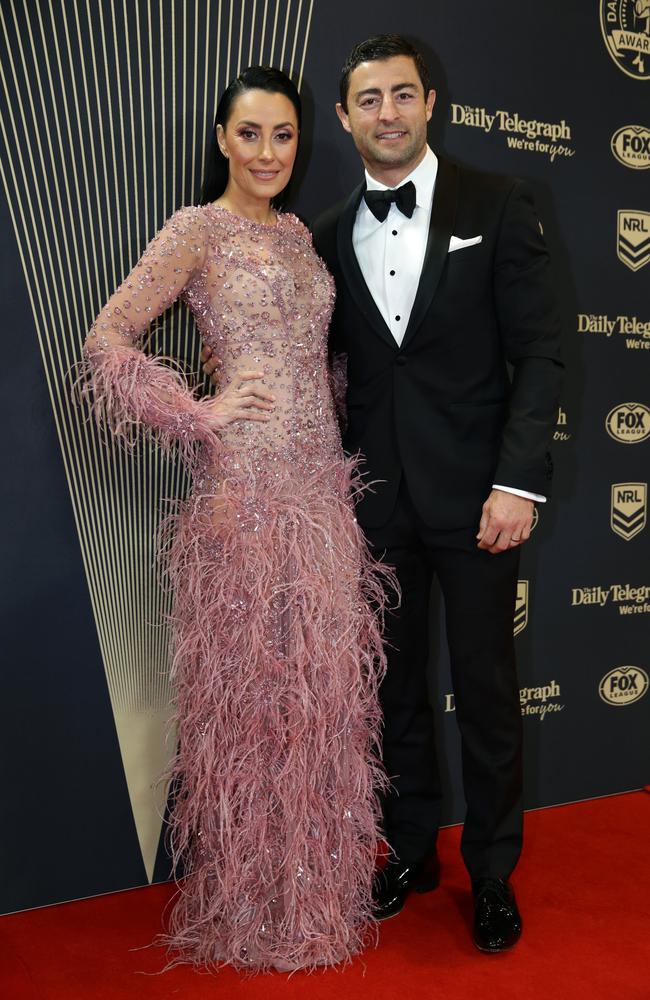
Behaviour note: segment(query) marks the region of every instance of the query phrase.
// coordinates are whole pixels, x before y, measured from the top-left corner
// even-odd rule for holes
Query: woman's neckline
[[[209,202],[206,207],[226,214],[239,222],[252,226],[256,228],[273,230],[279,227],[281,214],[276,211],[274,222],[258,222],[247,217],[240,215],[221,205],[214,202]]]

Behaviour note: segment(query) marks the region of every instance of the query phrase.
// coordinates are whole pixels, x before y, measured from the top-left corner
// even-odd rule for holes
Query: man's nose
[[[379,115],[380,119],[384,121],[391,121],[398,117],[399,113],[392,94],[384,94],[382,98]]]

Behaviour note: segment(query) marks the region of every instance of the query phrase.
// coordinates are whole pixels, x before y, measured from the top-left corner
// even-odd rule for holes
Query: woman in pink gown
[[[278,71],[252,68],[233,81],[219,104],[216,134],[225,180],[201,205],[181,208],[171,216],[93,323],[84,351],[95,416],[129,443],[143,430],[154,433],[160,445],[178,448],[192,471],[193,493],[172,522],[167,566],[174,589],[172,672],[179,740],[172,776],[177,791],[170,821],[173,858],[184,872],[171,916],[167,941],[179,959],[201,965],[227,962],[241,967],[292,969],[339,963],[360,951],[371,923],[371,889],[378,838],[377,792],[384,780],[376,758],[379,724],[377,688],[384,666],[378,623],[387,571],[371,561],[354,516],[352,494],[359,487],[354,462],[342,453],[327,367],[327,332],[334,299],[333,281],[313,249],[309,232],[295,216],[275,211],[272,203],[290,179],[298,143],[301,105],[293,83]],[[139,344],[150,323],[180,297],[190,306],[203,341],[222,360],[217,395],[196,400],[180,372],[140,350]]]

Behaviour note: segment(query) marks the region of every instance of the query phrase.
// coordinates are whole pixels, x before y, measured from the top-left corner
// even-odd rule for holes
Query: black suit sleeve
[[[563,369],[560,353],[560,316],[552,281],[548,254],[530,189],[522,181],[516,181],[505,204],[495,253],[494,292],[501,337],[507,359],[514,368],[508,415],[503,431],[498,464],[494,479],[494,483],[548,496],[550,492],[551,465],[548,447],[557,418]]]

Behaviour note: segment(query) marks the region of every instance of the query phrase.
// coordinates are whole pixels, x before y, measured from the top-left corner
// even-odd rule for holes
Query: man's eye
[[[411,93],[407,92],[402,92],[397,95],[397,99],[401,101],[401,102],[406,101],[411,99],[413,95]]]
[[[367,98],[362,100],[361,105],[363,107],[369,107],[373,106],[376,102],[376,98]]]

